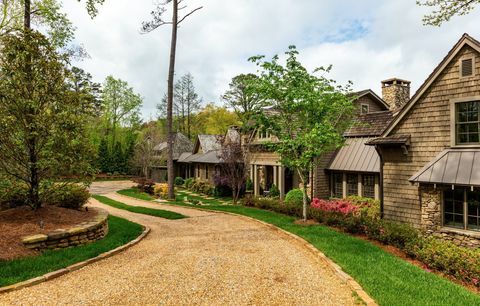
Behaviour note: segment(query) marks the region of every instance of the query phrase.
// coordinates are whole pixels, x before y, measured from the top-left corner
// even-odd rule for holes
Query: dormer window
[[[455,123],[456,145],[480,145],[480,101],[473,101],[471,102],[467,102],[455,103]]]
[[[368,114],[369,112],[369,105],[367,104],[361,104],[361,114]]]
[[[460,76],[461,78],[472,77],[474,74],[474,58],[472,57],[468,57],[470,58],[465,58],[461,59],[460,66]]]

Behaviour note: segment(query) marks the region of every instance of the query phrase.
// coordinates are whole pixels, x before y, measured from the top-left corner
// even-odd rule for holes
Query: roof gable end
[[[433,71],[408,102],[404,106],[391,122],[382,135],[384,137],[388,136],[401,121],[405,118],[416,103],[423,95],[456,56],[465,46],[469,46],[475,50],[480,53],[480,42],[465,33],[449,52],[436,68]]]

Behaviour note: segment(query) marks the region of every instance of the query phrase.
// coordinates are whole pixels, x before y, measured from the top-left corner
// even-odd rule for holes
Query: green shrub
[[[190,189],[195,181],[195,179],[193,178],[187,178],[184,183],[185,184],[185,188]]]
[[[417,245],[413,247],[412,251],[417,259],[418,259],[424,263],[430,268],[445,272],[447,274],[455,277],[476,286],[480,286],[480,250],[460,247],[451,242],[442,240],[434,237],[423,238]]]
[[[303,204],[303,191],[300,189],[291,189],[287,194],[284,201],[286,203],[292,205],[302,206]],[[308,200],[307,198],[307,202],[311,202]]]
[[[360,211],[362,215],[367,217],[379,219],[381,214],[380,213],[380,201],[378,200],[356,196],[350,196],[345,199],[353,204],[360,207]]]
[[[189,189],[195,192],[200,193],[211,196],[215,195],[214,194],[215,190],[214,186],[207,182],[203,181],[194,181]]]
[[[251,179],[249,177],[246,181],[246,183],[245,187],[247,191],[252,191],[253,189],[253,183]]]
[[[176,186],[180,186],[184,185],[184,179],[181,177],[176,177],[174,181],[174,183]]]
[[[0,209],[5,209],[12,208],[24,205],[27,203],[28,195],[28,187],[25,183],[21,182],[15,182],[8,180],[0,180]]]
[[[56,189],[53,189],[47,198],[49,203],[47,204],[62,207],[72,209],[79,209],[85,205],[90,197],[90,194],[85,186],[74,184],[68,184],[70,185],[63,186]]]
[[[272,186],[270,188],[268,196],[274,198],[278,197],[280,196],[280,192],[278,188],[275,184],[272,184]]]

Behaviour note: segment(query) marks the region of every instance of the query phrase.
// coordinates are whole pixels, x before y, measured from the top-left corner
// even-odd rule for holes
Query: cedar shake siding
[[[377,112],[385,110],[385,107],[382,107],[378,102],[373,100],[370,96],[366,95],[367,96],[360,97],[355,103],[357,106],[360,114],[361,110],[361,105],[368,105],[369,108],[369,112]]]
[[[446,64],[444,68],[428,87],[422,86],[419,91],[425,90],[419,97],[415,96],[400,113],[383,136],[387,138],[396,137],[410,136],[410,144],[404,151],[398,146],[381,145],[380,148],[384,163],[383,172],[384,215],[385,219],[411,223],[416,226],[420,226],[422,213],[421,194],[419,186],[410,183],[409,179],[433,160],[444,150],[451,147],[451,121],[451,99],[480,96],[480,54],[466,43],[448,64],[444,61],[439,67]],[[474,77],[466,78],[460,78],[460,59],[474,55],[475,63],[475,72]],[[426,83],[433,77],[433,73]],[[439,72],[438,67],[434,72]]]

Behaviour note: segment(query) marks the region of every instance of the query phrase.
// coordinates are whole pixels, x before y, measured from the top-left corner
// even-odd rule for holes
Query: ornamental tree
[[[332,68],[317,68],[311,73],[297,60],[298,52],[292,45],[286,53],[286,64],[282,65],[278,56],[274,56],[271,61],[266,61],[263,56],[257,56],[249,59],[259,67],[258,78],[252,80],[251,84],[262,99],[269,102],[269,109],[257,116],[257,129],[266,131],[277,139],[267,144],[271,149],[279,155],[281,164],[297,172],[303,187],[303,219],[307,220],[307,186],[309,182],[309,174],[321,156],[344,145],[343,133],[350,125],[355,109],[350,95],[350,82],[345,86],[337,85],[335,81],[325,76]]]
[[[28,188],[28,198],[26,202],[36,210],[45,202],[51,188],[59,188],[58,179],[67,176],[75,176],[81,180],[92,173],[91,162],[93,156],[86,133],[86,124],[91,115],[90,111],[84,109],[85,103],[69,85],[68,79],[71,74],[66,67],[64,58],[57,53],[54,47],[42,34],[28,30],[6,35],[1,38],[2,51],[0,55],[0,172],[12,180],[23,182]]]

